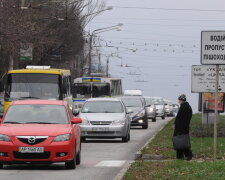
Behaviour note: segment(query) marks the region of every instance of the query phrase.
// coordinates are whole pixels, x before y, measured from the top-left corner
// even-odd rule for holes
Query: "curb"
[[[114,180],[122,180],[122,179],[129,168],[132,164],[133,163],[142,156],[141,151],[154,139],[158,132],[161,131],[167,123],[169,123],[173,118],[169,120],[159,129],[160,130],[154,133],[154,135],[144,144],[145,145],[141,147],[140,150],[135,153],[135,159],[132,161],[128,161],[120,171],[113,179]]]
[[[125,166],[121,169],[119,173],[112,179],[114,180],[122,180],[122,179],[127,171],[130,167],[132,164],[132,163],[136,162],[134,161],[135,160],[126,162]]]
[[[168,121],[156,132],[154,134],[152,137],[152,138],[149,139],[140,149],[140,150],[135,153],[135,160],[139,159],[143,156],[142,155],[141,151],[153,140],[158,133],[159,132],[166,126],[164,125],[166,125],[174,118],[171,119]]]

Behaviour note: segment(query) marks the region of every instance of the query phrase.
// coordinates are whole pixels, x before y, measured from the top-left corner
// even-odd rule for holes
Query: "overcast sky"
[[[139,0],[106,0],[106,6],[113,6],[113,10],[106,11],[97,17],[87,26],[86,30],[91,32],[96,29],[111,26],[120,23],[124,24],[120,31],[110,31],[99,34],[100,38],[102,58],[102,63],[105,63],[108,55],[115,53],[109,60],[110,64],[109,71],[112,77],[121,77],[123,81],[123,89],[142,89],[145,96],[161,96],[171,100],[176,104],[178,95],[185,93],[188,100],[196,113],[198,106],[198,95],[195,93],[191,93],[191,65],[200,65],[200,59],[201,31],[206,30],[225,30],[225,0],[184,0]],[[132,52],[132,49],[137,49],[137,52]],[[124,67],[126,64],[133,67]],[[128,75],[133,73],[141,75]],[[115,46],[114,48],[103,46]],[[145,82],[136,82],[138,81],[147,81]]]

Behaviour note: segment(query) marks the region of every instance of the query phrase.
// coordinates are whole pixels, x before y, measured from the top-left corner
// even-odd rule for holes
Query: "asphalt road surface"
[[[103,140],[89,139],[84,143],[82,143],[82,154],[81,165],[78,165],[75,170],[66,170],[63,163],[48,165],[32,165],[28,164],[22,165],[16,165],[4,166],[4,169],[0,170],[0,180],[113,180],[121,171],[125,167],[134,160],[136,152],[159,130],[172,118],[166,118],[165,120],[161,120],[161,118],[157,118],[157,122],[152,122],[149,119],[149,128],[145,130],[138,127],[132,127],[131,132],[131,140],[127,143],[122,143],[121,139]]]

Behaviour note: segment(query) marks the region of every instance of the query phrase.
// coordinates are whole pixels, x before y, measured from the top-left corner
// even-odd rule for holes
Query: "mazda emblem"
[[[35,143],[36,137],[33,136],[28,138],[28,143],[33,144]]]

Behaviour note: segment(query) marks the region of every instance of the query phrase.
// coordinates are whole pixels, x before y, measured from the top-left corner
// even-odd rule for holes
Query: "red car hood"
[[[70,133],[72,128],[70,124],[1,124],[0,127],[0,134],[4,134],[10,136],[54,136],[62,134]]]

